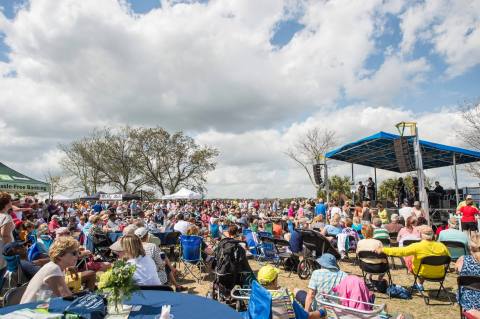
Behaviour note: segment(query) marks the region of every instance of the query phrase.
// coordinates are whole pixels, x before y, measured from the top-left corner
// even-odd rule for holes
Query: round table
[[[235,319],[241,319],[243,316],[231,308],[214,300],[190,294],[161,291],[147,290],[142,290],[134,293],[131,299],[125,304],[136,305],[142,305],[138,311],[132,311],[129,316],[129,319],[152,318],[161,313],[161,306],[167,304],[171,305],[171,314],[173,314],[175,319],[210,319],[214,318]],[[63,313],[64,309],[70,304],[70,301],[66,301],[61,298],[55,298],[50,301],[50,306],[49,311],[53,313]],[[13,311],[25,308],[34,309],[40,303],[30,303],[26,304],[18,305],[2,308],[0,308],[0,314],[7,314]]]

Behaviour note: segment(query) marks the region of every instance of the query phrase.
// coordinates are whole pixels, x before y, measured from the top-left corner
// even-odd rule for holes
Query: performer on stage
[[[362,181],[359,181],[358,192],[359,197],[359,201],[362,202],[365,200],[365,185],[363,185]]]
[[[374,201],[376,200],[375,193],[375,183],[373,182],[372,177],[370,177],[368,178],[367,189],[368,197],[370,201]]]
[[[406,199],[406,194],[405,185],[402,177],[400,177],[396,185],[396,190],[398,199],[397,206],[397,207],[401,207],[401,204],[404,203],[405,197]]]

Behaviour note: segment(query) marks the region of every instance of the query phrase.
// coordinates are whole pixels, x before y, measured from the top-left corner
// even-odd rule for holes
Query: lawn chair
[[[5,307],[9,306],[18,305],[20,302],[27,288],[28,284],[29,283],[25,283],[25,284],[19,287],[15,287],[8,290],[5,295],[3,299],[3,306]]]
[[[260,242],[257,246],[257,251],[256,260],[261,264],[268,263],[266,262],[272,263],[277,268],[281,262],[281,259],[278,253],[277,249],[273,240],[273,238],[267,237],[263,237],[259,236],[259,240]]]
[[[367,274],[372,275],[387,275],[388,279],[388,286],[392,285],[392,280],[388,261],[388,257],[385,253],[379,254],[375,252],[365,251],[360,251],[357,256],[358,260],[358,265],[362,271],[362,275],[366,283],[368,278],[366,278]],[[364,262],[364,259],[368,259],[387,260],[387,262],[375,263],[376,264]],[[371,286],[375,289],[374,285]]]
[[[180,245],[181,249],[180,260],[184,266],[185,270],[184,277],[188,271],[200,284],[202,277],[202,268],[206,268],[205,262],[202,257],[202,237],[198,236],[194,236],[182,235],[180,238]],[[193,269],[197,268],[199,272],[197,275]]]
[[[6,289],[10,289],[22,285],[26,280],[21,269],[20,262],[20,257],[17,255],[11,256],[7,256],[3,256],[6,262],[6,271],[4,275],[4,286],[6,283]]]
[[[291,302],[287,293],[286,298],[273,299],[272,296],[283,291],[268,290],[262,286],[257,281],[253,281],[251,289],[234,288],[231,292],[232,299],[239,300],[246,302],[248,301],[248,306],[247,311],[243,314],[243,318],[250,319],[270,319],[285,318],[285,311],[290,315],[295,315],[296,319],[308,319],[308,314],[298,302],[294,301],[291,305],[291,307],[285,307],[286,303],[291,304]],[[279,300],[281,302],[275,302],[275,300]]]
[[[410,245],[421,241],[420,239],[407,239],[403,241],[403,247],[406,247]]]
[[[426,281],[433,282],[439,282],[440,286],[437,293],[436,298],[438,298],[441,290],[443,290],[447,296],[447,297],[451,304],[453,304],[449,294],[446,290],[443,284],[445,280],[449,267],[451,260],[450,256],[427,256],[429,257],[424,257],[421,261],[419,266],[415,274],[414,283],[410,291],[413,292],[413,287],[417,285],[418,278],[422,278]],[[444,272],[443,276],[439,277],[433,277],[419,276],[419,273],[424,265],[435,266],[444,266]],[[421,289],[420,293],[424,299],[425,302],[428,306],[430,303],[430,299],[427,295],[426,297]]]
[[[439,241],[442,243],[447,247],[450,253],[451,258],[453,262],[456,262],[458,259],[460,257],[468,254],[468,250],[464,243],[463,242],[451,241]]]
[[[319,306],[323,306],[327,312],[327,318],[380,318],[380,314],[385,313],[385,304],[379,304],[364,302],[336,296],[335,295],[321,294],[323,298],[319,298],[317,299]],[[372,310],[364,310],[346,306],[342,305],[349,302],[353,302],[353,303],[365,305]]]
[[[477,292],[480,293],[480,276],[460,276],[457,278],[458,290],[458,303],[460,307],[460,318],[464,318],[465,314],[462,308],[462,295],[466,289],[468,290],[472,290]]]

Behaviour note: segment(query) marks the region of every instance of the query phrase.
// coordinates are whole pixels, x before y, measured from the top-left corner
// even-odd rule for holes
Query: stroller
[[[308,279],[311,275],[313,271],[320,268],[320,267],[316,261],[316,259],[325,253],[329,253],[333,255],[338,259],[341,257],[339,253],[332,245],[325,236],[318,232],[313,230],[303,229],[298,229],[302,237],[304,248],[303,254],[303,258],[298,265],[297,270],[298,276],[302,279]]]
[[[239,286],[243,288],[248,288],[255,277],[247,259],[245,250],[240,244],[243,242],[230,238],[223,238],[218,244],[215,250],[215,257],[213,265],[214,273],[215,277],[213,283],[211,292],[213,299],[235,307],[237,311],[241,310],[246,305],[240,300],[233,300],[231,297],[231,292],[234,287]]]

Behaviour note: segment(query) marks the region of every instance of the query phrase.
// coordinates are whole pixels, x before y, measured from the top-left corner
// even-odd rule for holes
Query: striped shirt
[[[382,228],[375,228],[373,234],[373,238],[376,239],[388,239],[390,238],[389,233],[386,229]]]

